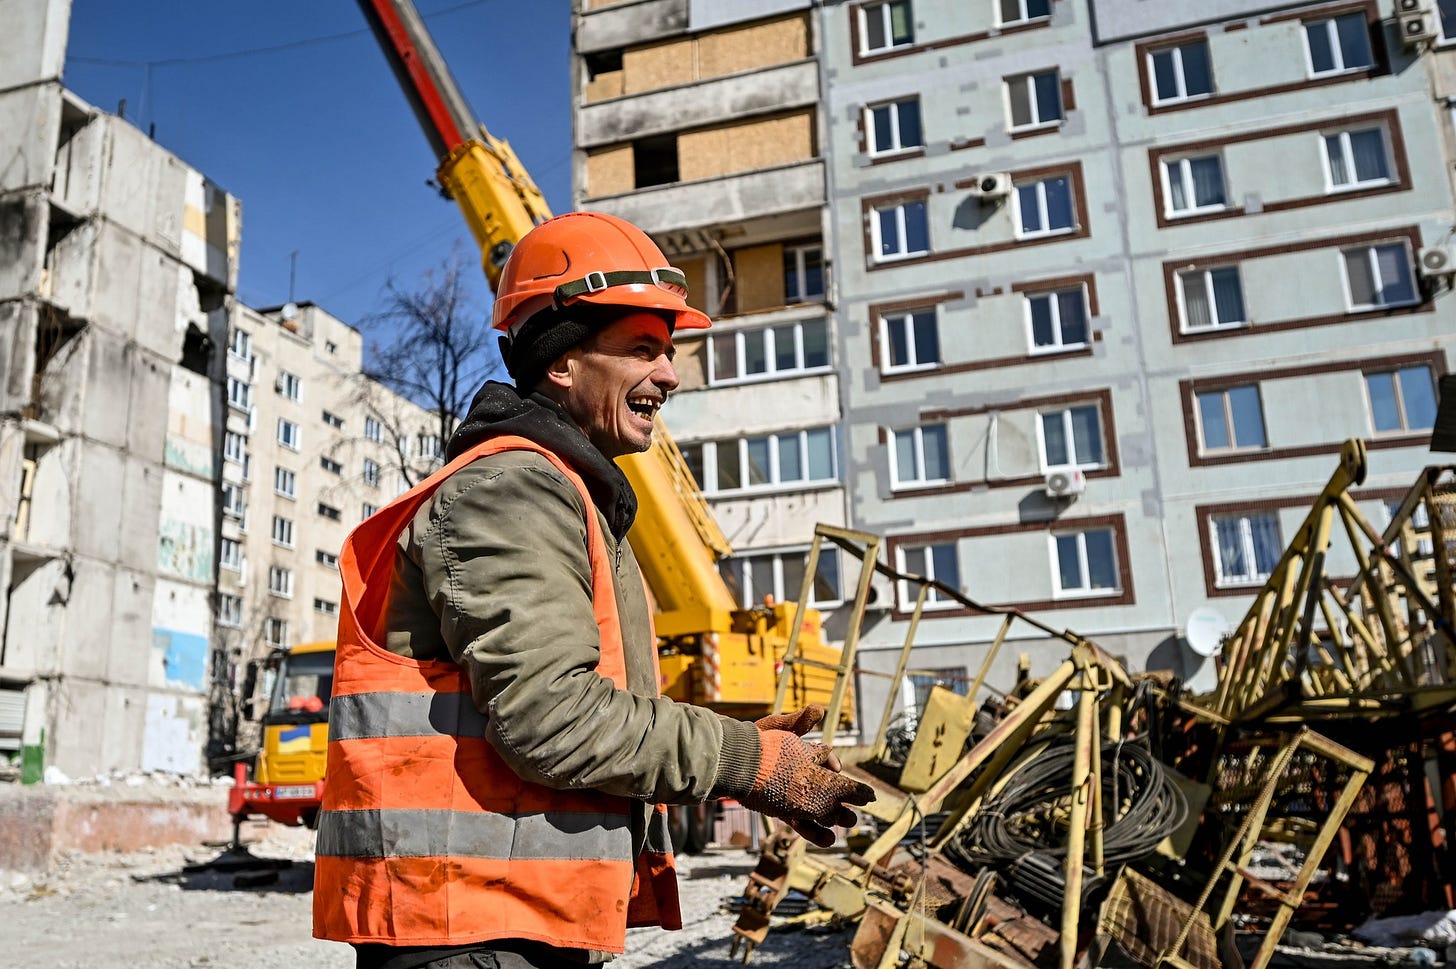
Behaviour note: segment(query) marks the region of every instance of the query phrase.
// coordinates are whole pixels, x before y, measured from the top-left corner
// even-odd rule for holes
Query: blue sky
[[[181,0],[73,0],[65,84],[100,109],[115,113],[124,98],[127,118],[144,131],[154,124],[156,141],[243,201],[243,237],[238,295],[249,306],[277,305],[289,298],[290,254],[298,250],[294,299],[311,300],[354,325],[379,307],[381,289],[389,277],[413,287],[424,270],[440,264],[458,243],[473,265],[479,257],[457,209],[424,183],[434,173],[435,159],[356,3],[351,0],[250,0],[246,3],[198,3]],[[570,207],[569,6],[566,0],[415,0],[467,99],[494,135],[510,141],[556,212]],[[474,277],[482,308],[488,305],[488,290],[482,274]]]

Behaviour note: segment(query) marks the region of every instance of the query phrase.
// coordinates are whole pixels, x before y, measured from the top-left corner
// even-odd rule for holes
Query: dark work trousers
[[[526,940],[503,939],[462,947],[400,947],[377,944],[356,944],[356,969],[586,969],[590,964],[584,951],[556,948]]]

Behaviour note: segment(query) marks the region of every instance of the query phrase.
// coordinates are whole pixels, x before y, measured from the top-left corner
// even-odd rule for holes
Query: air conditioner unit
[[[1086,482],[1085,474],[1079,469],[1060,469],[1047,472],[1045,479],[1045,491],[1048,497],[1069,497],[1085,492]]]
[[[1429,0],[1395,0],[1395,13],[1399,32],[1403,45],[1407,48],[1419,46],[1436,38],[1435,22],[1430,9]]]
[[[1422,277],[1433,278],[1450,276],[1456,273],[1456,262],[1450,249],[1443,246],[1434,246],[1421,249],[1418,256],[1419,272]]]
[[[1009,173],[998,172],[976,175],[970,189],[972,196],[983,199],[993,200],[1008,197],[1012,189],[1012,181]]]

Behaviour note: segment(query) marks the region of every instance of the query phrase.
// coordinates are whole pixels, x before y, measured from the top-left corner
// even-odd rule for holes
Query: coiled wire
[[[1035,854],[1060,863],[1065,858],[1075,750],[1072,738],[1057,738],[1043,751],[1023,761],[1000,791],[987,798],[968,825],[944,847],[946,856],[972,874],[986,865],[1004,868]],[[1181,826],[1189,810],[1184,796],[1168,777],[1163,767],[1140,742],[1122,741],[1103,744],[1101,751],[1101,797],[1104,863],[1111,867],[1151,855],[1159,843]]]

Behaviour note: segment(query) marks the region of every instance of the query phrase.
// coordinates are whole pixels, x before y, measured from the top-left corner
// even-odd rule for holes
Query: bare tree
[[[488,319],[467,279],[476,277],[477,270],[457,246],[441,265],[424,273],[416,289],[405,289],[391,279],[386,285],[383,309],[364,320],[366,330],[376,337],[367,355],[360,394],[384,426],[384,440],[396,452],[398,471],[411,487],[439,464],[422,460],[419,438],[435,438],[441,450],[466,412],[474,395],[484,381],[503,372]],[[386,402],[370,385],[371,381],[384,386],[429,412],[432,427],[425,433],[410,426],[405,409]]]

